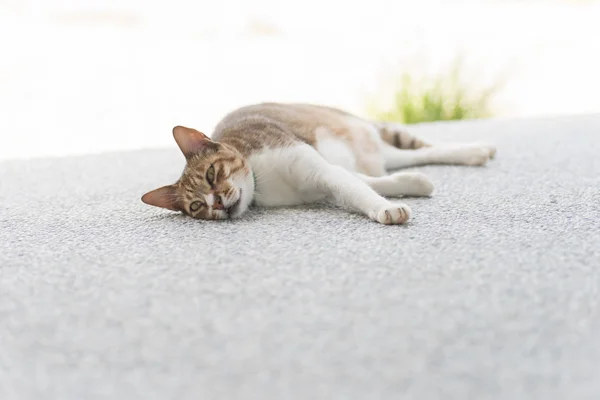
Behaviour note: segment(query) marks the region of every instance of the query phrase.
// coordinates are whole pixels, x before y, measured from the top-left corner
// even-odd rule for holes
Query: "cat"
[[[389,201],[386,197],[417,196],[429,197],[434,190],[434,185],[424,174],[416,172],[398,172],[388,175],[386,171],[427,164],[444,164],[481,166],[496,155],[496,148],[489,144],[431,144],[408,133],[402,125],[390,122],[367,120],[338,109],[319,105],[283,103],[263,103],[242,107],[228,114],[218,123],[211,138],[192,128],[181,126],[173,127],[173,137],[187,161],[182,174],[176,183],[158,188],[143,195],[141,199],[146,204],[180,212],[197,219],[218,220],[239,218],[253,204],[266,207],[289,206],[331,200],[334,204],[362,213],[380,224],[405,224],[411,216],[411,209],[405,203]]]

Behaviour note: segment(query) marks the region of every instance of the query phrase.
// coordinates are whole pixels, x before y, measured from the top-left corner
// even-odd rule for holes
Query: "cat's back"
[[[276,147],[289,146],[296,142],[304,142],[314,147],[317,143],[319,132],[325,130],[332,132],[346,132],[351,129],[353,121],[358,119],[350,114],[334,108],[317,105],[293,103],[261,103],[240,108],[226,115],[216,127],[212,136],[214,140],[230,143],[247,155],[254,150],[266,147]]]

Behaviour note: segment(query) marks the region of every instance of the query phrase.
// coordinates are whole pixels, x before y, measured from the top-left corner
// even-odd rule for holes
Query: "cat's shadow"
[[[363,219],[367,222],[371,222],[362,213],[345,209],[341,207],[323,202],[295,206],[269,207],[259,207],[255,206],[251,207],[239,218],[228,220],[204,220],[192,218],[182,213],[166,211],[145,218],[145,223],[172,223],[178,226],[190,226],[193,224],[215,224],[215,226],[225,226],[241,224],[248,225],[258,224],[263,225],[270,220],[276,219],[283,214],[293,212],[304,215],[307,219],[316,218],[327,216],[334,219],[339,219],[339,214],[349,216],[348,220]],[[426,198],[415,196],[402,196],[400,197],[388,197],[389,200],[399,202],[405,200],[417,201],[431,198]],[[411,225],[411,221],[407,224],[397,225],[398,228],[405,228]]]
[[[165,212],[146,217],[145,220],[147,223],[160,222],[171,222],[179,224],[192,224],[196,223],[221,224],[251,223],[258,222],[264,222],[266,218],[293,210],[300,212],[306,212],[311,213],[329,210],[337,210],[337,208],[323,204],[316,203],[305,205],[269,208],[265,207],[251,207],[239,218],[228,220],[204,220],[192,218],[182,213],[176,212]]]

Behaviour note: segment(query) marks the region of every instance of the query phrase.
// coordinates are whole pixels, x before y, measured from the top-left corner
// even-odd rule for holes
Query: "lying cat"
[[[495,146],[480,144],[450,145],[431,145],[409,134],[398,124],[365,120],[340,110],[316,105],[264,103],[241,108],[230,113],[217,125],[211,138],[196,130],[180,126],[173,128],[174,139],[188,161],[180,178],[175,184],[162,187],[147,193],[142,198],[143,203],[185,213],[193,218],[220,220],[240,217],[252,203],[261,206],[290,206],[331,199],[335,204],[357,211],[382,224],[405,224],[409,219],[412,211],[406,204],[390,201],[384,197],[415,196],[429,196],[435,187],[425,175],[415,172],[401,172],[387,175],[387,171],[426,164],[482,165],[495,156]]]

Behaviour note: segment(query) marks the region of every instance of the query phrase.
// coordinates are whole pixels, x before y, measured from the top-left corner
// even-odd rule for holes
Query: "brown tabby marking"
[[[431,145],[402,130],[399,129],[391,124],[384,122],[376,122],[374,123],[378,128],[382,139],[387,143],[399,149],[418,149],[424,147],[431,147]]]
[[[228,149],[229,146],[222,145],[213,153],[207,156],[198,155],[188,162],[178,183],[179,187],[179,192],[183,193],[180,206],[182,211],[195,218],[208,219],[223,219],[227,217],[222,208],[217,204],[219,199],[229,199],[233,193],[234,188],[227,178],[242,170],[249,171],[249,168],[242,158],[234,153],[238,153],[232,149]],[[211,165],[215,168],[215,178],[212,185],[207,181],[206,176],[208,170]],[[203,197],[211,195],[218,201],[210,207],[205,201]],[[200,201],[200,208],[195,211],[190,208],[191,204],[197,201]]]
[[[351,144],[359,139],[362,143],[356,145],[361,150],[371,151],[375,150],[376,143],[368,140],[369,135],[365,135],[365,131],[369,131],[374,127],[379,130],[380,137],[387,143],[401,149],[416,149],[430,145],[399,129],[392,123],[368,121],[363,120],[343,111],[328,107],[305,104],[262,103],[243,107],[228,114],[216,127],[212,138],[217,141],[233,145],[242,155],[247,156],[254,151],[267,147],[274,148],[288,146],[300,140],[316,148],[318,142],[317,133],[325,129],[342,138]]]
[[[200,132],[189,128],[178,126],[173,129],[173,134],[180,148],[186,157],[187,163],[181,176],[175,184],[162,187],[146,194],[141,198],[145,203],[156,206],[182,212],[194,218],[207,219],[228,219],[228,213],[222,203],[229,203],[235,193],[235,189],[229,178],[241,172],[248,174],[251,169],[245,160],[236,149],[229,145],[215,142]],[[207,177],[207,173],[211,165],[214,169],[214,179],[210,183]],[[192,209],[193,204],[197,205],[198,209]],[[212,202],[206,201],[212,198]]]

